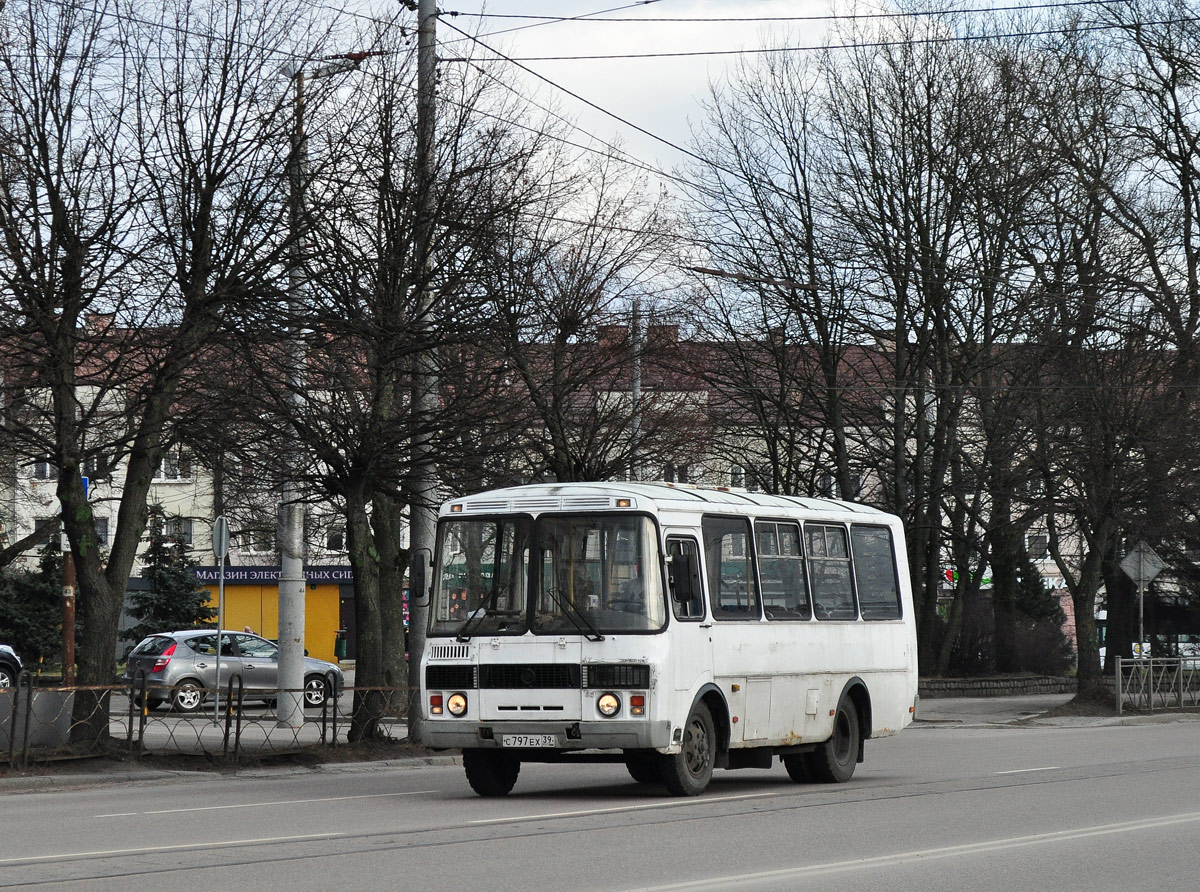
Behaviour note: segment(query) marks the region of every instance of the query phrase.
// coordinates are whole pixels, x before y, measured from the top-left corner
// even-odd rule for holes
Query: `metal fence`
[[[374,737],[405,738],[408,688],[345,688],[335,691],[332,679],[321,702],[304,701],[304,721],[298,726],[278,721],[273,702],[275,692],[244,691],[238,678],[232,678],[219,698],[209,696],[195,711],[185,712],[170,707],[172,689],[150,686],[143,677],[126,684],[106,686],[34,686],[34,678],[27,671],[19,676],[16,687],[0,690],[0,748],[7,753],[9,769],[23,771],[38,762],[103,755],[119,755],[134,759],[166,755],[196,756],[235,764],[244,757],[269,757],[347,743],[355,708],[372,710]],[[148,705],[163,700],[159,709]],[[287,692],[303,697],[304,691]]]
[[[1155,657],[1124,659],[1116,657],[1116,710],[1119,715],[1127,707],[1149,712],[1200,707],[1200,660],[1193,658],[1159,658]]]

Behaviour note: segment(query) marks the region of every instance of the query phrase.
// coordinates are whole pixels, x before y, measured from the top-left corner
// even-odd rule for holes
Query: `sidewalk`
[[[920,700],[915,727],[947,727],[1047,726],[1056,727],[1098,727],[1183,721],[1188,722],[1200,721],[1200,714],[1194,711],[1163,710],[1152,713],[1098,714],[1072,714],[1046,715],[1074,699],[1073,694],[1042,694],[1008,697],[964,697],[929,698]]]

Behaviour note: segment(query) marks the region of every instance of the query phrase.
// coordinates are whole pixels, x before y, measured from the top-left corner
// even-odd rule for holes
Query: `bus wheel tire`
[[[856,707],[848,697],[843,696],[836,710],[832,737],[806,756],[807,770],[814,780],[826,783],[841,783],[850,780],[855,770],[860,744],[860,723]]]
[[[467,779],[471,787],[478,795],[486,797],[497,797],[506,795],[514,788],[520,769],[520,761],[510,754],[491,749],[463,749],[462,754],[463,765]]]
[[[705,704],[699,702],[689,716],[684,728],[682,747],[679,753],[661,757],[661,778],[671,793],[677,796],[690,796],[699,795],[707,788],[713,772],[717,741],[711,713]]]
[[[655,760],[642,757],[628,758],[625,765],[633,780],[640,784],[656,784],[662,782],[662,775],[659,764]]]
[[[791,780],[797,783],[810,783],[813,779],[808,768],[807,756],[810,754],[804,753],[792,755],[786,755],[782,757],[783,764]]]

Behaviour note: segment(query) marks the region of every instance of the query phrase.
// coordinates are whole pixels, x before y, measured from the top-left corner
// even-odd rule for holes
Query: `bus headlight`
[[[454,693],[446,700],[446,709],[453,717],[461,717],[466,713],[468,704],[465,694],[461,693]]]
[[[606,692],[599,697],[597,701],[597,707],[600,713],[606,717],[612,717],[619,713],[621,708],[621,699],[614,693],[610,692]]]

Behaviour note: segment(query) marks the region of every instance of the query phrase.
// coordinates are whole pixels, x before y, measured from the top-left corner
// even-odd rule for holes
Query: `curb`
[[[299,776],[306,776],[314,774],[362,773],[394,769],[411,770],[436,766],[449,766],[461,764],[459,755],[444,755],[402,758],[390,760],[321,763],[308,766],[285,765],[276,767],[258,765],[238,770],[175,770],[151,768],[123,768],[109,772],[98,772],[0,776],[0,792],[54,792],[61,789],[118,784],[178,781],[202,782],[215,780]]]

